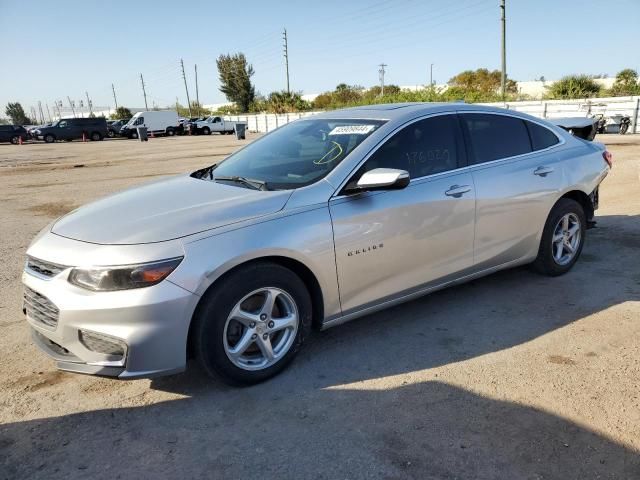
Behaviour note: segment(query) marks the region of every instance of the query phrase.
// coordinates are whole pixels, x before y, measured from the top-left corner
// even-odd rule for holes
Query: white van
[[[120,135],[130,138],[137,138],[138,136],[136,128],[142,126],[146,127],[148,134],[163,135],[171,136],[175,135],[179,127],[179,121],[177,112],[173,111],[142,111],[136,113],[120,131]]]

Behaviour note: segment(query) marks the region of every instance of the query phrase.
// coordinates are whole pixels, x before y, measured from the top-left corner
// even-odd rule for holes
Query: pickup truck
[[[218,132],[221,134],[233,134],[235,126],[237,122],[228,121],[219,116],[211,116],[205,119],[191,124],[192,133],[209,135],[214,132]]]

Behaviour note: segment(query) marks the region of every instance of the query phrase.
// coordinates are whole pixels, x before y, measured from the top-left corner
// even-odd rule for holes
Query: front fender
[[[340,313],[340,306],[336,274],[332,227],[329,212],[326,206],[321,207],[259,223],[184,243],[185,257],[179,269],[173,272],[171,280],[182,287],[200,296],[225,273],[238,266],[248,262],[267,257],[283,257],[297,261],[306,266],[315,277],[322,291],[325,317]]]

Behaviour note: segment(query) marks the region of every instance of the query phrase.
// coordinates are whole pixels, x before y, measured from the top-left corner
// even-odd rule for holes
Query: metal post
[[[140,76],[143,93],[145,104],[145,110],[148,111],[147,99],[145,87],[145,83],[144,82],[142,73],[141,72]]]
[[[48,105],[48,103],[46,103],[47,115],[50,123],[51,121],[52,123],[52,117],[51,119],[50,111]]]
[[[547,113],[548,103],[546,102],[544,102],[543,117],[544,118],[546,119],[547,117]]]
[[[640,133],[640,129],[638,123],[640,107],[640,99],[639,97],[636,101],[636,106],[634,114],[634,133]]]
[[[505,0],[501,0],[501,34],[501,54],[502,58],[501,87],[501,93],[503,102],[506,96],[506,7]]]
[[[432,62],[430,65],[430,80],[429,87],[432,88],[433,86],[433,68],[434,64]]]
[[[286,70],[286,84],[287,94],[290,95],[289,71],[288,54],[288,41],[286,27],[283,31],[284,51],[284,55]]]
[[[188,90],[186,79],[186,74],[185,76],[184,68],[183,59],[180,60],[182,72],[186,93],[188,106],[189,113],[189,117],[192,117],[191,107]]]

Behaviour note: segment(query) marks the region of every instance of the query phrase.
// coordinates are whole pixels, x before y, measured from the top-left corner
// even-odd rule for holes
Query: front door
[[[431,117],[411,123],[387,140],[366,162],[354,177],[374,168],[395,168],[409,171],[412,181],[405,189],[337,196],[330,201],[330,210],[333,223],[337,270],[343,314],[448,281],[463,274],[473,266],[473,242],[475,215],[475,192],[471,173],[457,171],[466,162],[463,144],[457,117],[449,114]]]

